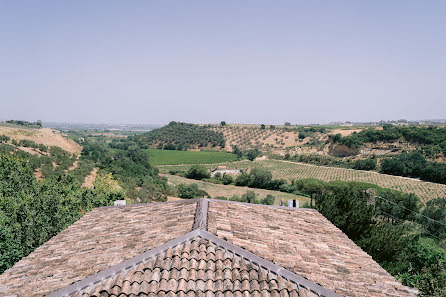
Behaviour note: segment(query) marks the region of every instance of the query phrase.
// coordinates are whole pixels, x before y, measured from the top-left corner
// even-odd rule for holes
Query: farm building
[[[227,166],[219,166],[211,172],[211,176],[213,177],[218,173],[222,175],[228,174],[231,175],[236,175],[240,174],[242,170],[234,169],[227,169]]]
[[[0,275],[0,296],[215,296],[414,296],[411,292],[390,275],[316,210],[258,205],[208,199],[194,199],[171,202],[97,208],[86,215]]]

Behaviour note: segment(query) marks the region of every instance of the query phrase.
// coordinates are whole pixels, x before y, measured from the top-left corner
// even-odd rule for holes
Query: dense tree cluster
[[[184,150],[193,148],[218,147],[225,147],[225,140],[222,132],[216,132],[207,127],[193,124],[176,122],[170,122],[169,124],[161,128],[139,135],[135,136],[130,139],[135,141],[143,148],[156,147],[169,150]]]
[[[403,284],[415,287],[420,290],[420,296],[445,296],[446,288],[446,251],[442,246],[442,240],[446,224],[444,206],[445,199],[438,199],[430,201],[420,214],[420,202],[416,196],[365,184],[348,182],[332,182],[328,183],[320,182],[318,187],[311,181],[295,181],[290,188],[297,192],[307,192],[309,188],[315,201],[315,207],[327,218],[338,227],[393,275],[402,280]],[[377,195],[370,195],[367,190],[373,187]],[[312,186],[304,185],[309,182]],[[432,233],[436,229],[440,232]]]
[[[404,152],[393,158],[386,159],[381,162],[381,172],[392,175],[412,177],[428,181],[446,184],[446,164],[426,160],[420,152],[406,153]]]
[[[383,142],[393,142],[399,140],[403,140],[409,143],[421,145],[429,145],[438,147],[444,153],[446,153],[446,128],[434,127],[417,127],[413,126],[405,127],[399,127],[388,124],[383,126],[383,130],[373,129],[374,128],[365,129],[359,132],[355,132],[351,135],[342,137],[341,135],[336,135],[330,136],[333,142],[338,142],[346,145],[352,148],[360,148],[365,142],[375,143],[380,141]]]
[[[95,207],[109,205],[115,200],[123,198],[122,192],[104,185],[89,189],[80,187],[80,183],[68,175],[61,177],[57,180],[51,178],[38,182],[33,175],[33,169],[26,158],[17,155],[4,154],[0,156],[0,273],[10,267],[21,258],[27,255],[32,251],[78,219],[85,213]]]
[[[30,122],[22,120],[7,120],[6,123],[23,126],[27,127],[38,128],[42,128],[42,121],[39,120],[35,122]]]

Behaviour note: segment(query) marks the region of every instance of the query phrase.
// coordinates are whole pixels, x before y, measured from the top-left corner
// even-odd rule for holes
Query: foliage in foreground
[[[429,212],[423,210],[424,220],[419,211],[419,202],[416,196],[373,187],[379,196],[369,195],[366,190],[372,188],[369,184],[341,182],[331,182],[329,183],[322,183],[318,189],[313,189],[313,196],[318,210],[345,233],[357,244],[368,253],[390,273],[398,278],[406,285],[413,286],[420,290],[420,296],[445,296],[446,288],[446,250],[442,247],[443,241],[428,232],[431,225],[435,224],[437,228],[446,224],[445,216],[437,216],[435,221],[428,219]],[[296,188],[302,190],[304,189],[296,182]],[[428,205],[425,209],[432,209]],[[438,208],[433,208],[434,213]]]
[[[77,220],[85,213],[98,206],[110,205],[114,200],[123,199],[122,191],[110,187],[98,180],[94,189],[80,188],[80,183],[68,175],[55,179],[49,179],[39,182],[35,179],[32,168],[26,159],[8,154],[1,154],[0,159],[0,274],[20,259],[28,254],[62,230]]]

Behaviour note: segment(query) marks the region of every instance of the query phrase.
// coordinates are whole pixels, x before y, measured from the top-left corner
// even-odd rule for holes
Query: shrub
[[[256,195],[254,191],[247,191],[243,196],[242,194],[241,200],[242,202],[253,203],[256,201]]]
[[[426,207],[422,210],[421,215],[423,215],[419,217],[419,222],[423,227],[426,232],[434,235],[443,239],[446,238],[446,198],[437,198],[427,202]]]
[[[261,154],[259,150],[257,149],[252,149],[247,151],[246,155],[248,159],[248,160],[253,161]]]
[[[0,135],[0,143],[3,143],[1,142],[5,143],[9,141],[10,139],[8,136],[4,135]]]
[[[233,183],[233,178],[232,176],[228,174],[224,174],[222,178],[222,181],[224,185],[228,185]]]
[[[188,184],[190,185],[183,184],[179,184],[177,188],[178,194],[179,197],[188,199],[202,197],[209,197],[209,194],[203,190],[199,189],[198,185],[196,184]]]
[[[372,170],[376,169],[377,165],[377,163],[376,159],[367,159],[363,160],[358,160],[353,163],[353,169],[362,170]]]
[[[185,177],[193,179],[199,180],[210,177],[210,174],[207,168],[203,166],[199,165],[192,165],[188,170],[185,175]]]
[[[275,200],[275,197],[269,194],[266,197],[261,200],[261,204],[268,205],[273,205]]]

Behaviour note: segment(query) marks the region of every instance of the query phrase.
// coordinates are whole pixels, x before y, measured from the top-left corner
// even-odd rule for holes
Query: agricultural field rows
[[[168,178],[169,182],[170,182],[176,185],[181,184],[187,184],[196,183],[200,189],[205,191],[213,198],[219,196],[223,196],[229,198],[235,195],[240,197],[245,194],[249,190],[254,191],[258,198],[264,198],[269,194],[275,196],[275,203],[273,204],[279,205],[282,198],[284,202],[285,202],[291,199],[295,199],[299,201],[300,206],[304,205],[304,203],[309,203],[309,198],[302,196],[287,193],[276,191],[260,189],[254,189],[246,187],[242,187],[231,185],[216,184],[208,182],[200,181],[172,175],[164,174],[160,175]]]
[[[255,162],[243,161],[223,163],[217,165],[225,165],[230,169],[250,169],[256,167],[264,168],[269,170],[273,173],[273,178],[289,180],[295,179],[313,178],[325,181],[333,181],[337,180],[363,182],[374,184],[382,187],[416,194],[422,201],[426,201],[440,197],[446,197],[446,185],[426,182],[415,179],[386,175],[373,172],[322,166],[276,160],[264,160]],[[188,169],[189,165],[181,165],[179,166],[160,166],[160,171],[166,173],[171,169],[180,170]],[[217,164],[206,164],[205,166],[211,169],[216,167]]]
[[[259,125],[227,125],[225,126],[214,126],[210,128],[216,132],[222,132],[226,141],[225,150],[230,151],[232,150],[232,145],[236,145],[243,149],[247,149],[256,147],[264,151],[271,151],[284,148],[294,146],[305,143],[298,138],[298,131],[290,128],[290,132],[283,129],[277,129],[271,130],[267,125],[265,129],[261,129]]]

